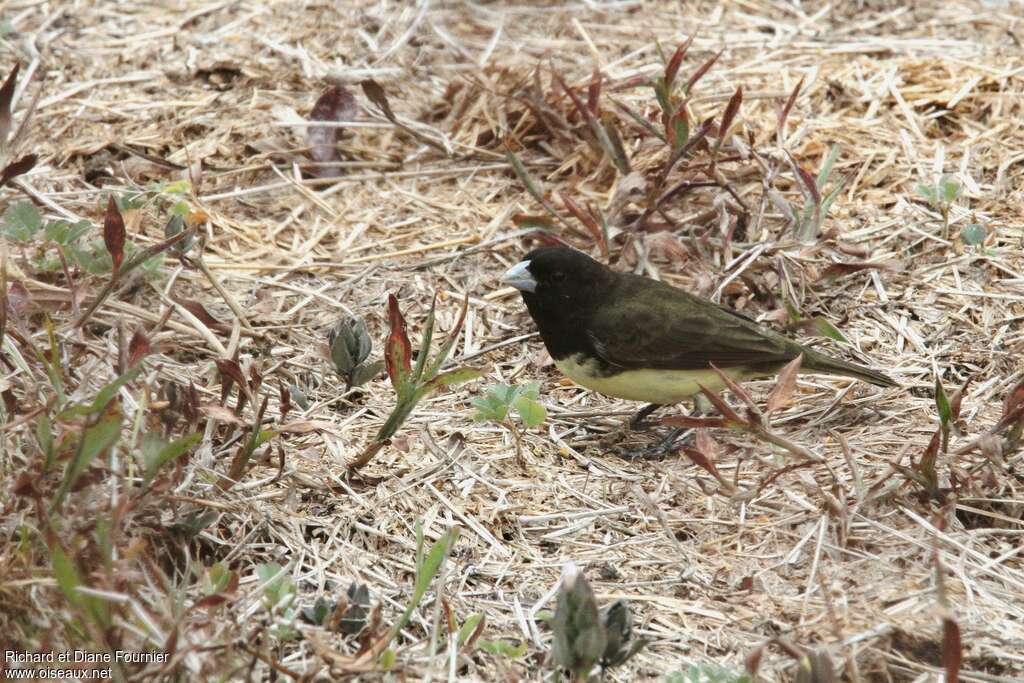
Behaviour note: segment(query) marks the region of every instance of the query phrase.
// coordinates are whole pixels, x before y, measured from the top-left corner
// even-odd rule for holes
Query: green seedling
[[[942,235],[944,239],[949,239],[949,227],[951,211],[954,202],[963,193],[963,187],[956,179],[948,175],[944,175],[932,185],[927,185],[922,183],[917,185],[917,191],[931,206],[941,214],[943,221]]]
[[[388,303],[390,331],[386,344],[385,363],[389,377],[396,394],[396,404],[374,439],[355,460],[349,464],[349,471],[354,472],[366,465],[380,449],[389,443],[391,438],[409,417],[416,406],[423,398],[443,388],[451,387],[481,376],[479,370],[465,367],[441,372],[441,368],[451,352],[464,322],[468,304],[468,295],[464,300],[458,321],[436,355],[428,360],[434,329],[436,300],[432,304],[424,326],[419,351],[414,366],[412,362],[412,348],[406,329],[407,325],[394,295],[389,295]]]
[[[594,593],[577,565],[569,563],[564,569],[560,588],[557,595],[555,612],[550,624],[553,634],[551,660],[557,667],[568,672],[574,683],[588,681],[595,666],[601,665],[602,673],[627,661],[645,645],[645,641],[633,638],[631,614],[625,602],[617,601],[599,613]]]
[[[345,380],[348,389],[362,385],[378,376],[384,370],[384,361],[365,363],[372,349],[372,343],[364,321],[357,317],[350,317],[339,322],[329,333],[328,340],[331,360],[336,370]]]
[[[546,408],[538,401],[539,393],[539,383],[534,382],[526,385],[512,386],[501,384],[489,388],[486,394],[473,400],[472,405],[477,409],[472,418],[476,421],[490,421],[504,426],[514,437],[517,459],[522,462],[521,432],[512,418],[513,413],[518,416],[523,426],[529,428],[539,426],[546,418]]]
[[[294,605],[297,594],[297,590],[292,578],[283,567],[276,563],[267,563],[256,566],[256,574],[263,590],[263,604],[272,617],[281,621],[274,629],[274,633],[282,641],[291,640],[299,636],[298,632],[293,625],[297,612]]]

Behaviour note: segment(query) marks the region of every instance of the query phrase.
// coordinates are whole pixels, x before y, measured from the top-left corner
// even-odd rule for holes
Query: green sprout
[[[385,351],[385,365],[397,398],[395,406],[373,440],[356,459],[349,464],[349,471],[354,472],[367,464],[390,440],[423,398],[442,388],[454,386],[480,376],[480,370],[465,367],[441,372],[441,368],[451,352],[464,322],[468,304],[468,294],[464,301],[458,321],[437,354],[427,362],[434,330],[436,300],[432,305],[425,324],[415,367],[412,363],[412,347],[406,329],[406,323],[394,295],[390,295],[388,301],[390,329]]]
[[[932,185],[927,185],[922,183],[917,185],[917,191],[930,205],[942,215],[943,223],[942,237],[948,240],[951,209],[955,200],[962,194],[963,187],[956,179],[948,175],[944,175]]]
[[[521,423],[527,428],[535,427],[543,423],[546,418],[546,408],[538,401],[539,393],[539,383],[535,382],[520,386],[512,386],[501,384],[490,387],[485,395],[472,400],[472,405],[477,409],[472,418],[476,421],[493,422],[502,425],[514,436],[517,459],[522,462],[522,435],[512,418],[513,411],[518,416]]]

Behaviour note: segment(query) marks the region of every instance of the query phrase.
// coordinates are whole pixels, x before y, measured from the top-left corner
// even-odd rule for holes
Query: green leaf
[[[845,343],[849,343],[849,341],[839,330],[826,319],[822,317],[815,317],[813,321],[814,328],[818,334]]]
[[[397,657],[396,651],[390,648],[386,648],[380,655],[378,659],[378,663],[381,669],[388,671],[392,669],[396,663]]]
[[[354,368],[349,377],[350,382],[353,387],[357,387],[363,385],[379,376],[384,369],[384,361],[376,361],[365,365],[360,365]]]
[[[493,641],[481,638],[477,642],[477,646],[481,649],[491,654],[504,657],[510,659],[516,659],[521,657],[528,651],[528,644],[517,642],[514,644],[504,640],[499,640]]]
[[[947,428],[952,416],[952,410],[946,393],[940,379],[936,376],[935,381],[935,401],[940,420],[944,428]]]
[[[35,433],[40,449],[45,457],[45,461],[44,472],[49,470],[54,458],[54,444],[52,426],[49,415],[44,411],[37,420]]]
[[[521,395],[515,402],[515,408],[525,426],[530,427],[535,427],[543,423],[546,418],[546,409],[542,404],[525,395]]]
[[[484,616],[482,613],[476,613],[469,616],[460,628],[457,641],[459,646],[463,646],[474,632]]]
[[[816,184],[819,191],[823,190],[828,180],[835,162],[839,156],[840,150],[840,145],[832,145],[828,155],[817,175],[816,180]]]
[[[116,396],[120,389],[138,376],[144,367],[142,363],[137,364],[101,389],[89,405],[72,405],[60,414],[62,418],[86,415],[96,415],[102,413]]]
[[[170,443],[162,443],[159,449],[147,456],[146,449],[142,448],[146,467],[144,479],[146,484],[150,483],[155,476],[164,465],[177,459],[197,445],[202,440],[203,434],[200,432],[196,432]]]
[[[65,597],[71,605],[83,609],[95,623],[102,627],[108,626],[110,622],[109,609],[106,602],[96,597],[80,594],[78,588],[84,585],[75,563],[63,550],[59,545],[54,544],[50,547],[51,559],[55,579]]]
[[[935,187],[919,183],[916,187],[918,192],[927,202],[933,206],[937,206],[938,202],[938,195]]]
[[[112,415],[85,430],[79,443],[76,453],[66,467],[62,483],[53,500],[53,507],[58,506],[77,479],[98,455],[112,447],[120,437],[121,415]]]
[[[264,604],[269,609],[282,609],[287,607],[295,597],[296,591],[295,586],[290,575],[286,573],[283,567],[277,563],[266,563],[256,566],[256,572],[260,582],[264,587]]]
[[[966,244],[972,246],[976,246],[980,245],[985,241],[987,234],[985,227],[979,224],[974,223],[965,225],[961,230],[960,235],[961,240]]]
[[[32,202],[26,200],[14,203],[7,208],[3,215],[0,234],[15,242],[26,242],[31,240],[42,224],[42,216]]]
[[[412,598],[401,618],[392,629],[392,637],[399,632],[409,621],[413,613],[446,559],[459,534],[458,528],[453,528],[442,535],[425,555],[423,551],[424,545],[424,538],[421,524],[418,520],[416,525],[417,541],[417,569]]]
[[[432,303],[425,322],[420,345],[415,365],[411,377],[412,383],[419,383],[422,378],[431,346],[435,322],[435,312],[436,298]],[[433,377],[426,377],[429,381]]]
[[[508,161],[512,166],[514,171],[529,193],[537,200],[539,204],[553,216],[560,220],[559,216],[553,207],[544,197],[542,191],[519,157],[515,153],[510,150],[506,150],[506,157]]]
[[[943,176],[940,180],[938,186],[938,193],[941,201],[947,204],[951,203],[960,196],[963,190],[962,186],[956,179],[951,176]]]
[[[221,593],[226,589],[232,580],[233,572],[222,562],[218,562],[208,568],[204,574],[203,581],[202,591],[204,595],[212,595]]]
[[[472,368],[458,368],[438,375],[425,384],[423,388],[429,393],[439,388],[453,386],[480,377],[481,373],[478,369]]]
[[[82,596],[78,593],[78,589],[82,584],[77,568],[74,563],[58,545],[54,545],[50,550],[55,580],[68,602],[72,605],[78,607],[82,605]]]

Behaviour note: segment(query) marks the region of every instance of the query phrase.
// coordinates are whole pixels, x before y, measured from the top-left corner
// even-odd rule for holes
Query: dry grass
[[[107,197],[154,181],[195,180],[189,200],[209,271],[168,258],[157,277],[123,283],[82,328],[71,324],[109,276],[34,271],[30,249],[6,245],[9,320],[2,348],[0,462],[0,649],[59,651],[75,648],[170,652],[168,662],[128,667],[132,680],[167,675],[182,680],[336,676],[357,671],[355,640],[299,622],[302,637],[283,643],[273,632],[256,566],[273,561],[289,568],[303,605],[340,597],[352,580],[368,584],[384,627],[394,623],[412,594],[417,519],[431,542],[455,524],[462,530],[448,563],[398,640],[396,670],[409,679],[540,679],[548,634],[534,623],[567,560],[583,566],[602,603],[625,597],[651,645],[615,675],[624,680],[653,680],[706,659],[741,671],[745,655],[774,635],[803,647],[825,647],[850,680],[937,680],[942,669],[942,615],[953,615],[962,632],[962,680],[1009,681],[1024,678],[1023,456],[952,455],[999,420],[1004,396],[1023,376],[1024,262],[1021,231],[1024,178],[1024,7],[1020,2],[800,3],[744,0],[724,3],[581,3],[556,9],[543,5],[190,2],[168,11],[155,4],[11,2],[1,6],[0,73],[23,61],[15,120],[41,91],[26,143],[39,165],[0,192],[3,204],[28,197],[48,216],[102,221]],[[673,206],[667,231],[636,231],[618,265],[648,272],[779,323],[787,319],[779,293],[785,281],[801,310],[831,319],[870,363],[899,379],[904,389],[883,390],[838,379],[800,378],[794,401],[773,420],[773,430],[819,455],[824,463],[783,472],[747,499],[728,497],[712,477],[683,457],[631,463],[594,444],[634,407],[573,388],[547,364],[518,297],[495,282],[524,249],[514,214],[544,214],[505,160],[504,139],[544,185],[605,210],[617,185],[616,169],[576,132],[560,139],[539,124],[521,97],[537,64],[553,63],[584,94],[595,67],[605,76],[605,94],[654,113],[650,88],[615,88],[663,70],[654,39],[670,50],[697,31],[684,71],[724,49],[691,102],[698,119],[719,115],[738,85],[746,94],[737,126],[760,147],[773,148],[777,108],[802,77],[805,83],[789,117],[787,147],[805,168],[816,169],[834,142],[843,150],[835,171],[849,179],[813,247],[794,242],[756,175],[722,164],[755,220],[731,243],[716,232],[735,204],[720,187],[693,194]],[[367,319],[378,359],[386,332],[386,294],[398,296],[414,337],[436,292],[440,329],[450,328],[468,291],[469,315],[451,362],[482,368],[486,377],[425,399],[398,437],[357,477],[345,467],[371,440],[395,401],[386,377],[349,392],[325,359],[327,331],[349,312]],[[36,352],[48,348],[46,318],[52,319],[68,396],[82,402],[115,377],[126,339],[141,327],[153,345],[142,377],[120,392],[126,440],[96,462],[62,506],[46,512],[60,475],[42,476],[34,425],[55,394]],[[215,359],[233,358],[262,372],[266,427],[281,432],[233,487],[221,486],[245,432],[224,414]],[[338,180],[303,180],[307,138],[296,125],[328,83],[347,83],[365,109],[342,139],[346,174]],[[201,406],[201,445],[142,496],[129,431],[189,431],[160,387],[194,382]],[[509,431],[471,420],[470,400],[491,383],[542,380],[549,421],[526,435],[526,465],[519,464]],[[947,504],[937,505],[889,466],[919,460],[938,424],[932,392],[936,372],[950,389],[973,377],[962,402],[962,431],[938,462]],[[485,638],[528,642],[524,658],[433,655],[444,603],[461,623],[472,613],[486,614]],[[716,432],[718,470],[749,492],[783,464],[781,451],[741,434]],[[51,565],[54,547],[71,555],[96,599],[114,614],[107,628],[95,628],[58,588]],[[914,187],[943,172],[955,174],[966,190],[952,210],[950,239]],[[161,241],[167,208],[151,202],[127,215],[129,237],[143,247]],[[368,77],[381,82],[400,121],[437,145],[424,144],[381,117],[354,84]],[[241,579],[222,604],[202,598],[201,569],[223,561]],[[626,138],[635,167],[649,172],[665,160],[657,145],[634,130]],[[794,661],[773,648],[760,668],[767,681],[792,678]],[[278,386],[302,387],[309,405],[282,417]],[[965,247],[956,236],[968,222],[988,228],[984,248]],[[821,275],[838,261],[884,264],[831,278]],[[182,301],[200,302],[223,328],[190,314]],[[779,191],[798,201],[798,187],[783,167]],[[55,431],[74,442],[82,421],[66,420]],[[549,103],[582,128],[567,100]],[[747,386],[760,401],[772,384]]]

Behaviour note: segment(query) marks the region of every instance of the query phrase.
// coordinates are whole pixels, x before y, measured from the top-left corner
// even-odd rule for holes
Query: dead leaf
[[[232,411],[226,407],[214,404],[200,406],[199,412],[208,418],[222,422],[232,424],[239,426],[244,426],[245,422]]]
[[[105,245],[112,258],[113,272],[116,277],[124,256],[124,247],[126,239],[126,233],[124,221],[113,196],[108,199],[108,204],[104,222],[103,237]]]
[[[334,85],[323,92],[316,102],[310,114],[310,119],[314,121],[341,122],[353,120],[359,112],[359,107],[353,95],[343,86]],[[310,126],[306,135],[311,148],[310,153],[313,160],[322,163],[340,160],[337,144],[345,129],[341,128],[322,126]],[[321,178],[337,177],[343,174],[341,168],[335,165],[313,167],[310,171],[311,175]]]
[[[785,366],[779,374],[775,386],[772,391],[767,400],[765,413],[770,414],[786,405],[790,399],[796,387],[796,379],[802,363],[803,353]]]

